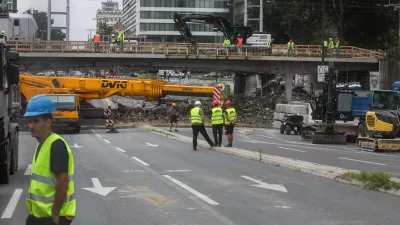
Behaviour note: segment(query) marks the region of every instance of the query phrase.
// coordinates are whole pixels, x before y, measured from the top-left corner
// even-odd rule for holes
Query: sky
[[[87,40],[89,32],[88,29],[96,29],[96,22],[97,21],[93,20],[96,16],[97,9],[101,8],[101,3],[106,0],[70,0],[70,41],[83,41]],[[20,13],[24,12],[30,8],[38,9],[39,11],[43,11],[47,12],[48,4],[48,0],[18,0],[18,12]],[[66,6],[66,0],[52,0],[52,12],[65,12]],[[53,26],[66,26],[66,22],[65,15],[53,15],[54,22]],[[122,9],[122,0],[112,0],[115,2],[119,2],[119,8]],[[94,35],[92,30],[92,36]]]

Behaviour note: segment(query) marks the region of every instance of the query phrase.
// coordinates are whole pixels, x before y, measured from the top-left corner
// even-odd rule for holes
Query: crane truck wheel
[[[18,131],[16,130],[14,134],[14,138],[12,138],[12,143],[10,143],[11,153],[10,170],[10,174],[12,175],[16,173],[18,169],[18,149]]]
[[[0,147],[1,148],[0,152],[5,152],[6,154],[5,158],[6,156],[5,163],[1,166],[0,167],[0,184],[7,184],[9,183],[10,175],[10,160],[11,158],[9,146],[9,141],[8,139],[4,145]]]

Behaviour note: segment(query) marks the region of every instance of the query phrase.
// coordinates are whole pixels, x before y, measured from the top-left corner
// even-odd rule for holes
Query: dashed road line
[[[15,190],[6,208],[1,217],[1,219],[7,219],[11,218],[19,200],[23,191],[23,189],[19,188]]]
[[[168,175],[162,175],[166,178],[179,186],[189,192],[198,197],[204,201],[211,205],[219,205],[219,203],[213,200],[201,193],[197,191],[176,179]]]
[[[149,166],[149,164],[143,161],[136,157],[132,157],[133,159],[142,164],[145,166]]]
[[[103,137],[99,134],[97,134],[95,135],[99,138]]]
[[[191,172],[191,170],[168,170],[165,172]]]
[[[307,152],[305,151],[295,149],[282,147],[278,147],[278,148],[283,149],[294,151],[301,152]]]
[[[372,164],[385,166],[386,164],[379,163],[367,161],[360,160],[348,158],[340,157],[337,158],[347,160],[360,162]]]
[[[32,164],[29,164],[24,174],[25,175],[30,175],[32,167]]]
[[[121,152],[125,153],[126,151],[118,147],[115,147],[115,149],[119,150]]]
[[[112,143],[106,139],[104,139],[105,142],[109,144]]]

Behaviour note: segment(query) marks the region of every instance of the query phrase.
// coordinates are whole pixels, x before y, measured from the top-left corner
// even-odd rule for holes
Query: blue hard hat
[[[51,114],[51,113],[56,111],[55,106],[53,102],[48,96],[40,94],[33,97],[29,102],[26,109],[26,113],[23,115],[26,117],[36,116],[46,114]]]
[[[238,34],[239,37],[242,35]]]

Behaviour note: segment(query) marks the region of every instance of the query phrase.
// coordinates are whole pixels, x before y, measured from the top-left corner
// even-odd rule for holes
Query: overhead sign
[[[322,66],[318,66],[318,82],[324,82],[325,77],[325,73],[329,72],[328,71],[328,66],[326,65],[320,65]]]

